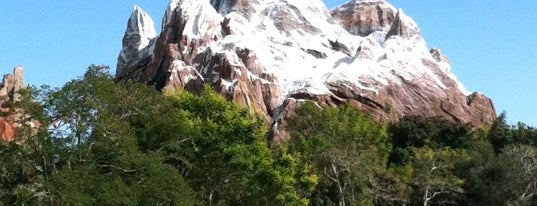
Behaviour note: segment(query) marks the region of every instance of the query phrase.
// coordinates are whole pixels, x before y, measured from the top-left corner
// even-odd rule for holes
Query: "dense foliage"
[[[91,66],[83,76],[67,83],[61,88],[30,88],[22,92],[20,101],[9,104],[17,115],[18,125],[15,142],[0,142],[0,205],[338,205],[537,205],[537,130],[522,123],[515,126],[506,125],[504,113],[491,125],[481,128],[473,128],[436,119],[407,117],[393,123],[379,123],[366,114],[348,105],[337,108],[322,108],[311,102],[301,103],[294,117],[288,120],[289,141],[269,147],[266,140],[266,121],[216,94],[207,86],[196,94],[180,90],[160,92],[144,85],[130,82],[115,84],[106,66]]]
[[[374,201],[374,191],[379,189],[371,186],[375,184],[375,177],[385,172],[385,167],[390,149],[387,132],[384,125],[379,125],[370,117],[349,106],[345,106],[338,108],[328,108],[322,109],[311,103],[306,103],[297,110],[297,116],[289,122],[290,126],[291,139],[289,143],[290,150],[301,155],[304,162],[314,166],[319,179],[318,185],[310,196],[311,205],[366,205]]]

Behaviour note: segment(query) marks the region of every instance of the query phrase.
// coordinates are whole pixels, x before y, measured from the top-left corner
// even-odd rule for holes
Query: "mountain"
[[[211,84],[217,92],[238,103],[262,114],[273,123],[273,135],[276,140],[289,137],[284,130],[286,118],[292,115],[297,104],[304,101],[313,101],[323,106],[336,106],[348,103],[370,113],[379,120],[395,120],[408,115],[427,117],[438,117],[463,124],[478,125],[490,123],[495,119],[496,115],[492,101],[482,94],[468,92],[450,70],[449,59],[441,54],[440,50],[428,48],[416,23],[401,10],[382,0],[353,0],[329,12],[321,0],[275,0],[271,1],[249,0],[171,0],[164,15],[160,34],[156,35],[153,21],[140,7],[134,7],[123,41],[123,48],[119,56],[116,74],[116,81],[134,80],[153,85],[158,89],[184,88],[196,92],[206,83]]]

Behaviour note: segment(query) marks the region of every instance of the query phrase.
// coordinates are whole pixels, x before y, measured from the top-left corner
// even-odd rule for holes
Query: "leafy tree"
[[[504,178],[502,170],[497,166],[499,166],[497,157],[491,144],[487,141],[478,141],[471,148],[467,150],[470,158],[467,162],[461,164],[456,173],[457,175],[465,180],[463,187],[465,197],[460,199],[460,204],[473,205],[494,205],[498,203],[506,202],[506,197],[503,193],[501,188],[503,188],[500,182]]]
[[[461,172],[467,181],[465,188],[467,193],[465,203],[473,205],[495,205],[499,204],[508,205],[531,205],[535,204],[536,184],[535,173],[537,164],[535,163],[536,151],[534,147],[526,145],[510,145],[504,148],[499,155],[495,155],[493,148],[490,144],[482,144],[477,150],[473,151],[472,158],[469,165],[461,169]]]
[[[505,111],[498,116],[498,117],[492,124],[488,134],[488,138],[490,142],[493,146],[496,153],[500,153],[500,152],[506,145],[514,143],[513,142],[513,140],[511,136],[510,127],[507,123],[506,120],[506,116]]]
[[[499,154],[506,147],[510,145],[521,145],[519,144],[537,146],[537,129],[533,127],[526,125],[525,123],[519,122],[515,125],[508,125],[506,120],[506,116],[505,112],[502,112],[493,123],[490,128],[487,136],[489,141],[493,146],[496,153]]]
[[[150,112],[150,110],[140,110],[139,105],[129,102],[132,96],[149,98],[157,93],[146,93],[134,92],[128,89],[128,85],[118,85],[113,82],[106,67],[96,66],[91,66],[82,78],[73,80],[60,89],[48,92],[47,96],[43,97],[45,114],[51,117],[49,121],[43,121],[44,128],[50,129],[51,141],[57,143],[53,157],[53,168],[56,170],[49,179],[50,194],[56,204],[109,205],[145,205],[149,203],[154,204],[177,205],[192,205],[196,203],[193,192],[188,186],[181,175],[174,169],[164,163],[164,157],[157,152],[144,152],[140,150],[135,131],[128,120],[137,113]],[[149,197],[145,194],[155,194]]]
[[[130,82],[115,84],[106,66],[91,65],[82,77],[72,80],[60,89],[30,88],[21,92],[20,101],[9,103],[18,126],[14,142],[0,142],[0,205],[426,205],[449,204],[474,205],[537,205],[537,129],[522,123],[512,126],[507,125],[504,113],[489,127],[475,129],[441,120],[407,117],[396,123],[380,124],[367,115],[348,105],[337,108],[321,108],[312,102],[306,102],[296,109],[296,116],[289,120],[290,140],[270,148],[265,140],[266,124],[261,118],[230,102],[206,86],[197,95],[182,90],[159,92],[148,86]]]
[[[338,108],[320,108],[312,102],[306,102],[296,110],[297,115],[289,121],[289,127],[291,138],[289,144],[292,151],[303,155],[305,161],[315,166],[319,177],[319,183],[311,197],[312,205],[371,205],[376,197],[371,194],[378,188],[372,188],[371,185],[381,185],[372,183],[375,181],[375,174],[379,174],[384,171],[390,147],[385,127],[375,122],[372,118],[349,106],[345,106]]]
[[[530,205],[537,194],[537,150],[535,147],[524,145],[512,145],[505,148],[499,156],[499,160],[503,165],[501,166],[506,177],[503,182],[504,184],[500,187],[503,187],[511,191],[506,191],[510,198],[508,202],[512,204],[515,203],[519,205]],[[512,167],[505,167],[510,166]]]
[[[410,199],[410,204],[415,205],[421,204],[428,205],[436,203],[451,204],[455,204],[457,199],[463,198],[463,191],[464,181],[460,174],[456,173],[461,165],[466,163],[470,158],[467,153],[467,149],[472,148],[472,145],[479,141],[479,136],[474,134],[469,127],[434,118],[406,117],[397,122],[391,124],[388,129],[393,148],[389,158],[390,170],[396,174],[400,181],[407,185],[406,191]]]
[[[13,142],[0,142],[0,205],[40,205],[51,202],[49,183],[50,176],[54,174],[53,157],[56,145],[51,139],[45,127],[38,126],[40,122],[47,122],[48,118],[44,114],[40,104],[33,100],[38,94],[36,88],[28,88],[23,90],[19,91],[19,101],[14,102],[10,102],[10,114],[4,118],[12,119],[17,126],[15,134],[15,138]]]
[[[461,162],[467,161],[468,157],[464,150],[455,150],[444,147],[440,149],[434,149],[427,147],[423,147],[421,148],[412,148],[414,155],[412,159],[412,165],[413,171],[411,183],[415,189],[415,193],[421,196],[420,201],[425,206],[433,204],[454,204],[457,202],[454,200],[464,192],[462,188],[464,181],[455,174],[456,165]]]
[[[252,117],[248,112],[217,94],[210,87],[206,87],[197,95],[183,91],[177,91],[167,94],[169,99],[176,108],[177,117],[181,119],[174,123],[185,129],[173,138],[169,138],[170,144],[166,143],[164,148],[171,163],[179,159],[184,164],[176,165],[180,170],[182,166],[187,165],[184,173],[187,180],[203,199],[210,205],[271,205],[275,204],[288,205],[307,205],[307,200],[300,197],[295,188],[299,183],[294,177],[294,173],[298,172],[296,160],[284,152],[279,158],[275,160],[264,138],[266,131],[264,123],[260,117],[256,116]],[[174,142],[185,142],[192,148],[188,150],[178,150]]]
[[[474,141],[471,129],[469,127],[449,122],[445,120],[434,118],[411,117],[405,117],[398,122],[391,124],[388,128],[393,147],[393,151],[390,155],[390,162],[401,165],[410,160],[412,156],[412,152],[409,148],[413,147],[420,148],[426,146],[434,148],[450,147],[451,148],[468,148]]]
[[[181,90],[163,95],[150,88],[135,83],[115,84],[105,66],[90,66],[83,77],[71,81],[59,89],[34,89],[29,93],[25,108],[31,115],[25,116],[21,123],[37,118],[42,126],[37,131],[29,127],[23,140],[24,144],[6,147],[2,152],[11,154],[10,158],[0,159],[6,166],[20,168],[13,173],[1,173],[7,177],[0,179],[5,185],[0,191],[0,195],[8,206],[14,204],[117,205],[190,205],[203,204],[195,198],[192,188],[196,189],[198,196],[211,205],[307,205],[309,201],[301,196],[308,194],[316,180],[316,176],[312,174],[310,167],[301,163],[298,158],[283,147],[271,151],[264,139],[265,125],[261,118],[254,116],[206,88],[198,96]]]
[[[64,167],[53,180],[55,192],[60,203],[67,204],[77,204],[86,200],[89,205],[146,205],[147,203],[165,205],[195,205],[194,194],[180,175],[173,168],[162,163],[163,159],[160,155],[152,153],[143,153],[139,151],[132,130],[127,124],[118,122],[117,118],[101,116],[92,133],[91,137],[85,146],[80,148],[85,154],[80,161],[73,161],[71,167]]]

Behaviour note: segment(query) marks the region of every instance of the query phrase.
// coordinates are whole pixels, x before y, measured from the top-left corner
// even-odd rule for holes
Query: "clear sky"
[[[396,7],[402,9],[417,22],[429,47],[440,48],[444,54],[450,58],[453,72],[468,90],[481,92],[493,99],[497,112],[506,111],[509,122],[514,123],[520,121],[537,126],[537,111],[533,104],[537,102],[537,60],[537,30],[534,26],[537,22],[537,5],[533,0],[504,1],[476,0],[469,1],[451,0],[427,0],[421,1],[387,0]],[[97,0],[85,1],[33,0],[0,0],[0,74],[11,72],[13,67],[20,64],[24,66],[26,83],[34,85],[48,84],[54,86],[60,86],[69,80],[83,74],[86,67],[92,64],[107,64],[114,71],[123,36],[133,5],[138,4],[152,16],[157,27],[160,27],[161,18],[169,0]],[[347,0],[324,0],[329,9],[342,4]]]

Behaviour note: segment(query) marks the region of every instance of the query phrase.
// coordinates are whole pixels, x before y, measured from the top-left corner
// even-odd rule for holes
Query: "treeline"
[[[90,66],[84,75],[56,89],[45,87],[28,89],[22,92],[20,101],[12,103],[12,112],[19,112],[16,142],[0,142],[0,205],[320,205],[532,205],[537,204],[537,130],[521,123],[516,126],[508,126],[503,114],[491,125],[478,129],[434,119],[407,117],[397,122],[377,123],[369,116],[349,106],[334,108],[321,108],[313,103],[304,103],[296,111],[297,115],[289,121],[290,140],[270,147],[266,138],[267,128],[263,119],[232,103],[206,87],[196,94],[180,90],[160,93],[147,86],[131,82],[115,84],[106,66]],[[29,122],[39,122],[37,127]]]

